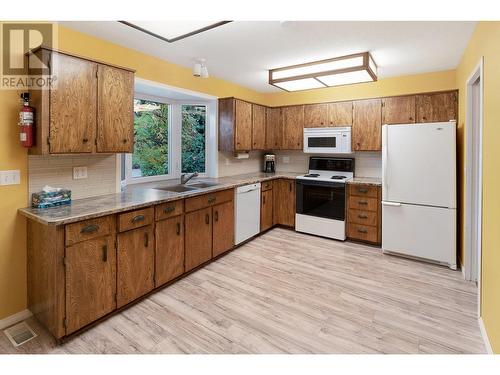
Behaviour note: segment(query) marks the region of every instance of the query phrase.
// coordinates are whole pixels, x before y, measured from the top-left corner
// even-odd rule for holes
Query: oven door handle
[[[331,188],[345,188],[345,184],[344,183],[340,183],[332,182],[333,183],[318,181],[314,181],[296,180],[297,185],[309,186],[313,186]]]

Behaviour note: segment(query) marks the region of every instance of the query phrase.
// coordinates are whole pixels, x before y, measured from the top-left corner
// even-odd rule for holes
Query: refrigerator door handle
[[[401,207],[401,203],[394,202],[390,202],[382,201],[382,205],[386,206],[397,207]]]
[[[387,125],[382,126],[382,147],[383,151],[382,156],[382,173],[383,191],[383,195],[385,195],[384,192],[387,192],[388,183],[387,178],[387,174],[388,152],[388,130],[389,130]]]

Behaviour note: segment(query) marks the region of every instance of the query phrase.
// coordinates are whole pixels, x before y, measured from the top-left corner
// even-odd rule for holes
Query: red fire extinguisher
[[[20,95],[23,101],[23,106],[19,114],[20,140],[22,146],[27,148],[31,147],[35,145],[35,133],[34,124],[35,112],[34,108],[29,105],[29,93],[25,92]]]

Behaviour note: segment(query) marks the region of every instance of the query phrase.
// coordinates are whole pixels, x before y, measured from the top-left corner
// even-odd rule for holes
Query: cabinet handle
[[[175,207],[173,206],[169,206],[164,209],[164,213],[169,214],[167,213],[172,213],[175,209]]]
[[[88,138],[83,138],[82,141],[83,143],[87,143],[88,142]]]
[[[361,193],[367,193],[368,191],[368,189],[362,188],[358,188],[358,192]]]
[[[108,246],[106,245],[104,245],[102,249],[103,251],[103,262],[107,262],[108,258]]]
[[[359,217],[357,218],[363,219],[367,219],[368,217],[369,216],[362,214],[364,215],[361,214],[357,216]]]
[[[367,230],[365,229],[359,229],[357,230],[359,233],[366,234],[367,232]]]
[[[289,186],[289,191],[292,192],[292,184],[290,181]]]
[[[427,120],[427,119],[424,115],[422,118],[423,120]]]
[[[145,220],[145,216],[143,215],[138,215],[134,217],[133,217],[131,221],[133,223],[135,223],[140,222]]]
[[[409,117],[409,120],[413,120],[413,117]]]
[[[215,211],[215,222],[218,222],[219,214],[218,216],[218,211]]]
[[[147,247],[148,247],[149,241],[149,235],[146,231],[144,238],[144,246]]]
[[[216,199],[216,197],[209,197],[208,199],[208,203],[210,204],[215,203]]]
[[[123,139],[122,141],[124,144],[128,142],[128,140],[127,139]]]
[[[210,223],[210,219],[209,214],[206,214],[205,221],[206,224],[208,225]]]
[[[358,204],[361,205],[366,205],[369,203],[366,201],[358,201]]]
[[[265,196],[262,197],[263,201],[263,205],[265,205]]]
[[[177,224],[177,232],[176,230],[177,235],[180,235],[181,229],[179,221]]]
[[[80,233],[84,234],[88,234],[96,232],[99,230],[99,225],[94,224],[90,224],[81,229]]]

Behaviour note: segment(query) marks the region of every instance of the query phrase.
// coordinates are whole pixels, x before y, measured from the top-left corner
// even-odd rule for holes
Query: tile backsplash
[[[52,187],[63,187],[72,190],[72,199],[76,199],[115,193],[116,189],[116,159],[115,155],[52,155],[50,156],[29,156],[28,163],[29,189],[29,198],[31,201],[31,194],[42,190],[43,186],[48,185]],[[87,179],[81,179],[73,180],[73,167],[79,167],[82,166],[87,166]]]

